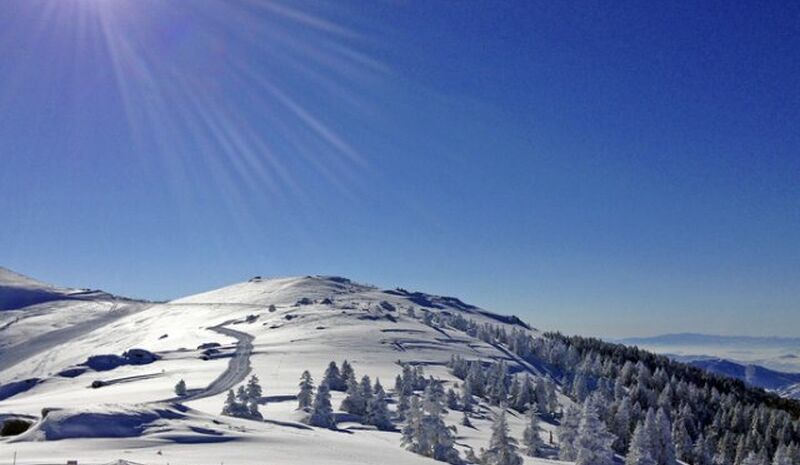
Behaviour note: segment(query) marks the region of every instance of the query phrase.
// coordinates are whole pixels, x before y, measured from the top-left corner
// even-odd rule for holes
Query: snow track
[[[232,388],[244,380],[251,370],[250,358],[253,348],[252,342],[254,338],[252,335],[225,327],[229,322],[219,325],[208,329],[230,337],[237,339],[236,349],[230,360],[227,368],[223,373],[204,389],[184,397],[174,398],[169,400],[175,401],[179,400],[184,402],[218,395]]]

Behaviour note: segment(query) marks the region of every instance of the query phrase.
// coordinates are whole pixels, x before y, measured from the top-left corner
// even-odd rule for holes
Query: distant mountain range
[[[800,350],[800,337],[766,337],[713,335],[696,333],[674,333],[649,337],[636,337],[620,339],[618,342],[628,345],[668,345],[691,346],[749,346],[772,347],[796,347]]]
[[[785,397],[800,398],[800,338],[782,337],[726,336],[694,333],[678,333],[647,337],[626,338],[615,341],[627,345],[633,345],[665,355],[678,361],[684,362],[711,372],[741,380],[750,385],[773,391]]]

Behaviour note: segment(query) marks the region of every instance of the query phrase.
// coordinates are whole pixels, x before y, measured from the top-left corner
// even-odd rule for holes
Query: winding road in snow
[[[209,329],[218,333],[237,339],[236,349],[230,359],[226,370],[222,373],[211,383],[206,388],[183,397],[177,397],[169,400],[185,402],[215,396],[233,388],[236,385],[245,380],[251,369],[250,362],[250,356],[253,350],[253,336],[249,334],[226,327],[224,326],[231,322],[226,322]]]

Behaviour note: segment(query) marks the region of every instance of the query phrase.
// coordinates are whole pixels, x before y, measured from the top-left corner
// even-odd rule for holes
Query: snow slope
[[[407,310],[456,313],[480,322],[514,326],[538,335],[517,319],[502,317],[454,299],[398,290],[383,290],[336,277],[310,276],[253,280],[161,304],[126,303],[126,308],[101,312],[115,317],[95,320],[97,324],[78,329],[48,346],[30,325],[12,324],[0,332],[15,343],[0,358],[0,392],[14,385],[15,394],[0,399],[0,417],[29,416],[39,420],[25,435],[0,440],[0,458],[17,451],[19,463],[56,463],[72,458],[95,464],[121,459],[144,463],[256,463],[295,464],[299,457],[308,457],[307,463],[373,464],[388,461],[399,464],[436,463],[400,448],[400,432],[381,432],[350,421],[342,413],[339,432],[302,425],[295,398],[300,374],[308,368],[318,383],[329,361],[350,360],[358,376],[368,375],[390,388],[401,369],[398,361],[424,366],[427,373],[451,383],[457,381],[444,366],[453,355],[482,360],[507,360],[514,371],[546,376],[546,369],[516,360],[512,354],[452,329],[436,329],[407,314]],[[219,415],[227,390],[239,386],[251,373],[259,376],[264,389],[261,409],[265,422],[243,420]],[[487,446],[493,409],[484,406],[472,429],[458,426],[457,448],[462,452]],[[67,306],[41,304],[35,309],[50,316],[51,325],[72,312],[91,313],[98,308],[78,310]],[[158,358],[150,363],[134,363],[121,355],[131,349],[144,349]],[[182,378],[188,384],[188,396],[178,405],[172,388]],[[525,418],[511,415],[512,434],[521,438]],[[339,407],[344,394],[333,392],[333,408]],[[452,412],[446,422],[455,425],[460,419],[460,413]],[[526,458],[524,463],[552,463],[548,460]],[[555,426],[543,423],[543,436]],[[10,356],[7,352],[24,352],[26,357]],[[215,353],[206,349],[212,344],[220,344]]]

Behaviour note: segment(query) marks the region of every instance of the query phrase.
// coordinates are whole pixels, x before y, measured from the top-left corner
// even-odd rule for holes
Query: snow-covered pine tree
[[[237,388],[236,395],[236,399],[238,403],[244,406],[246,406],[248,399],[249,399],[245,386],[241,385]]]
[[[446,395],[446,404],[449,409],[455,410],[459,409],[459,405],[458,396],[452,387],[448,389]]]
[[[314,387],[313,380],[309,371],[307,369],[302,373],[299,385],[298,402],[298,409],[306,409],[312,406],[313,399]]]
[[[428,449],[427,439],[423,433],[422,423],[423,417],[423,413],[420,400],[418,396],[415,395],[410,397],[409,407],[406,413],[406,423],[402,430],[401,444],[412,452],[419,454]]]
[[[423,409],[431,415],[438,416],[444,411],[444,404],[445,396],[444,389],[441,382],[431,379],[424,391],[423,404]]]
[[[770,465],[792,465],[792,460],[789,449],[785,444],[781,444],[776,450],[773,456],[772,461]]]
[[[248,402],[252,401],[258,403],[262,396],[262,388],[256,375],[252,375],[247,384],[246,389],[246,394]]]
[[[625,459],[625,465],[657,465],[651,454],[651,442],[643,423],[639,423],[635,429],[632,437],[631,437],[629,449]]]
[[[355,379],[355,373],[353,368],[351,364],[345,359],[342,364],[341,375],[342,381],[346,384],[350,378]]]
[[[539,421],[538,417],[533,409],[531,409],[528,423],[523,433],[523,447],[524,445],[526,455],[533,457],[538,457],[542,456],[542,451],[544,447],[544,443],[539,433]]]
[[[334,361],[331,361],[325,373],[323,382],[327,385],[329,390],[338,391],[345,391],[347,387],[343,379],[338,367]]]
[[[226,400],[223,406],[222,415],[233,416],[235,412],[237,407],[237,403],[235,395],[233,390],[229,390],[227,394]]]
[[[703,434],[701,432],[696,439],[693,446],[692,451],[693,465],[712,465],[712,455],[710,451],[710,448]]]
[[[473,412],[474,401],[471,392],[470,383],[464,382],[461,387],[461,394],[460,401],[463,412]]]
[[[517,443],[515,439],[509,436],[509,430],[505,415],[505,408],[503,407],[493,423],[491,436],[489,446],[483,453],[481,457],[481,462],[486,465],[521,465],[522,459],[517,450]]]
[[[573,461],[577,458],[576,440],[580,423],[580,411],[575,407],[570,405],[564,414],[557,431],[560,448],[559,453],[559,459],[565,461]]]
[[[526,374],[522,382],[516,390],[516,392],[511,399],[512,407],[519,412],[524,412],[528,407],[534,403],[534,396],[535,388],[531,381],[530,377]],[[512,393],[514,390],[512,386]]]
[[[364,375],[361,380],[359,388],[363,404],[363,411],[366,413],[367,406],[373,398],[373,393],[371,381],[368,375]]]
[[[630,431],[632,419],[631,401],[629,396],[623,395],[616,405],[615,411],[610,423],[609,428],[617,438],[614,444],[614,449],[620,453],[624,453],[628,448],[630,437]]]
[[[613,465],[614,453],[612,447],[615,438],[607,429],[605,424],[599,415],[595,397],[590,395],[584,403],[581,415],[577,436],[574,443],[577,454],[575,461],[576,465]]]
[[[185,382],[182,378],[175,386],[174,390],[176,395],[180,397],[183,397],[187,395],[187,387]]]
[[[373,397],[368,401],[366,417],[367,423],[375,426],[380,430],[391,430],[393,427],[390,417],[385,391],[380,383],[380,382],[377,378],[376,380]]]
[[[334,416],[330,400],[330,393],[327,385],[324,381],[318,388],[314,399],[311,413],[309,417],[308,423],[313,426],[333,429],[336,425]]]
[[[250,399],[247,404],[246,407],[247,412],[246,415],[247,418],[255,420],[259,420],[263,419],[263,418],[259,410],[258,403],[254,399]]]
[[[654,437],[654,445],[657,455],[654,457],[658,465],[676,465],[676,454],[672,434],[672,428],[670,420],[666,412],[663,408],[659,408],[656,418],[656,429]]]
[[[363,397],[361,387],[355,378],[348,379],[347,394],[340,407],[342,410],[355,415],[362,415],[365,413],[366,405],[365,399]]]

